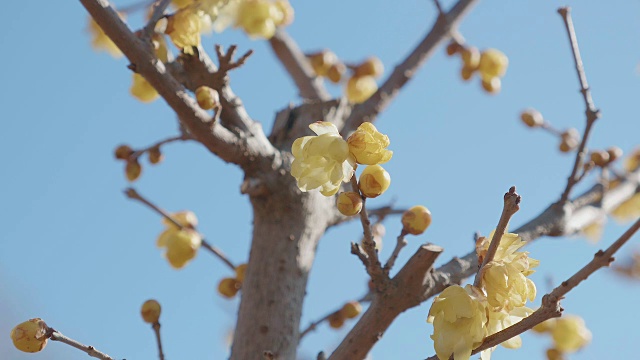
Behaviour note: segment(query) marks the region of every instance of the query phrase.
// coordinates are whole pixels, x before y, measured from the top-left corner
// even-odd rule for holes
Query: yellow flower
[[[318,188],[324,196],[332,196],[338,192],[341,182],[348,182],[354,174],[355,161],[350,153],[347,142],[340,136],[336,127],[330,122],[317,122],[308,126],[318,136],[306,136],[295,140],[292,146],[294,160],[291,166],[291,175],[296,178],[298,187],[304,192]]]
[[[482,78],[488,80],[494,78],[498,78],[503,76],[506,72],[508,65],[508,58],[505,54],[498,50],[494,49],[487,49],[482,52],[478,66],[478,70]]]
[[[133,77],[132,84],[130,90],[131,95],[132,95],[140,101],[146,103],[154,101],[159,95],[155,89],[144,77],[137,73],[133,73]]]
[[[33,353],[41,351],[46,345],[48,340],[45,336],[47,325],[39,318],[34,318],[17,325],[13,328],[10,335],[14,345],[17,349],[24,352]]]
[[[640,216],[640,193],[637,193],[627,200],[622,203],[615,209],[611,212],[611,216],[618,222],[624,222],[628,221],[633,220]]]
[[[624,162],[624,167],[627,172],[631,172],[634,171],[640,167],[640,148],[636,148],[628,155]]]
[[[92,34],[91,44],[94,49],[99,50],[105,51],[115,58],[120,58],[123,54],[113,41],[105,34],[100,26],[91,18],[89,18],[88,31]],[[121,19],[124,16],[120,15]]]
[[[167,26],[165,32],[171,39],[175,46],[182,50],[199,46],[200,42],[201,21],[194,7],[188,6],[179,10],[168,18]]]
[[[468,360],[473,349],[482,343],[486,333],[487,317],[487,310],[484,297],[480,290],[469,285],[464,288],[456,284],[447,288],[435,298],[430,310],[428,321],[433,323],[434,331],[432,337],[436,353],[440,360],[448,360],[452,354],[455,360]]]
[[[275,3],[267,0],[245,0],[240,3],[236,22],[236,26],[241,27],[251,38],[263,37],[261,38],[269,39],[275,34],[277,21],[283,21],[284,14]]]
[[[359,188],[364,196],[370,198],[374,198],[385,192],[390,187],[390,175],[384,168],[379,165],[369,165],[361,174],[359,180]]]
[[[191,211],[186,210],[178,212],[171,214],[171,218],[177,221],[182,226],[194,229],[198,224],[198,220],[195,214]],[[162,222],[165,226],[169,228],[178,229],[178,227],[171,221],[163,217]]]
[[[197,252],[202,242],[202,238],[194,229],[197,224],[197,218],[191,211],[183,211],[175,213],[170,216],[184,227],[182,230],[170,221],[166,219],[162,219],[163,224],[167,227],[159,236],[156,243],[159,248],[166,248],[165,256],[172,267],[179,269],[183,267],[198,254]]]
[[[392,156],[392,151],[386,149],[390,143],[388,136],[378,132],[376,127],[371,122],[365,122],[358,127],[358,128],[347,140],[351,154],[355,157],[357,163],[361,164],[370,165],[380,164],[388,162]]]
[[[591,340],[592,334],[586,327],[584,321],[581,317],[573,315],[564,316],[555,320],[555,325],[551,332],[555,345],[556,349],[566,353],[571,353],[576,351],[587,345]]]

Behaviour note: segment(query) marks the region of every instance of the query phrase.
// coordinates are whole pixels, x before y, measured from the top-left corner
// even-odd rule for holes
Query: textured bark
[[[300,321],[308,276],[314,259],[316,247],[328,224],[333,198],[327,198],[316,192],[300,194],[287,172],[274,182],[274,193],[250,196],[254,211],[253,236],[248,268],[246,274],[232,349],[231,359],[241,360],[252,359],[261,359],[264,351],[271,351],[277,359],[295,359],[299,335]]]

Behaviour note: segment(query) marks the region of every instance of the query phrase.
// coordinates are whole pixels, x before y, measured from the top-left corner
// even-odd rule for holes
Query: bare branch
[[[185,229],[185,226],[184,226],[176,220],[168,213],[139,194],[136,190],[132,188],[125,189],[125,194],[128,198],[139,201],[159,214],[180,229]],[[215,256],[225,263],[231,270],[235,271],[235,266],[229,259],[221,250],[214,246],[209,244],[203,237],[201,241],[201,246],[208,250]]]
[[[342,128],[342,132],[346,134],[354,130],[361,124],[366,121],[373,121],[391,102],[398,94],[401,88],[412,78],[415,73],[433,54],[439,45],[450,38],[457,25],[462,18],[478,0],[459,0],[453,8],[444,16],[439,16],[432,28],[422,41],[416,47],[401,63],[397,65],[393,72],[381,86],[373,96],[363,103],[355,106],[351,114],[346,120],[343,127],[337,124],[338,128]]]
[[[474,286],[479,287],[481,283],[485,270],[486,265],[493,260],[498,249],[501,240],[508,226],[508,224],[511,218],[519,209],[519,205],[521,198],[515,191],[515,186],[512,186],[504,196],[504,204],[500,219],[492,238],[489,247],[474,281]]]
[[[361,196],[363,201],[362,208],[360,212],[360,217],[364,233],[364,237],[362,243],[362,248],[366,257],[366,269],[378,291],[383,291],[386,281],[388,278],[384,273],[379,259],[371,228],[371,223],[366,210],[366,198],[361,193],[355,176],[351,176],[351,184],[354,192],[357,192]],[[352,254],[356,249],[359,253],[355,253],[360,259],[364,261],[363,256],[360,252],[360,248],[358,245],[352,244]]]
[[[585,102],[586,124],[582,138],[579,146],[571,173],[567,180],[567,184],[563,192],[559,201],[561,203],[568,201],[572,187],[581,180],[577,172],[584,162],[586,146],[591,129],[595,122],[600,116],[600,111],[595,107],[588,84],[578,45],[577,39],[571,16],[569,7],[564,7],[557,10],[562,17],[566,28],[570,43],[576,70],[580,84],[582,94]]]
[[[398,257],[400,252],[407,244],[405,237],[408,233],[403,229],[397,239],[396,245],[392,253],[386,263],[383,269],[388,276]]]
[[[116,360],[108,355],[96,349],[92,346],[85,345],[77,341],[67,337],[56,330],[47,326],[46,332],[46,336],[53,341],[58,341],[66,344],[71,346],[84,352],[91,357],[103,360]]]
[[[294,81],[299,91],[302,98],[312,100],[318,100],[325,101],[330,99],[331,97],[322,84],[322,81],[315,74],[309,62],[294,40],[283,30],[279,29],[269,42],[273,51]]]
[[[184,87],[172,76],[168,72],[164,64],[157,59],[151,50],[151,46],[135,36],[106,0],[80,0],[96,22],[130,60],[135,71],[143,76],[159,93],[176,113],[190,134],[215,154],[225,161],[244,166],[256,166],[255,159],[266,160],[274,154],[274,149],[268,143],[265,136],[260,137],[246,138],[237,136],[222,126],[211,126],[211,116],[199,107],[193,98],[187,94]]]

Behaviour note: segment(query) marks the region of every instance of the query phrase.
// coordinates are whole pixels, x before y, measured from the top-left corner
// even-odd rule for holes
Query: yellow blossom
[[[348,143],[340,135],[334,124],[327,122],[317,122],[308,126],[318,136],[306,136],[295,140],[292,146],[294,160],[291,166],[291,175],[296,178],[298,187],[304,192],[318,188],[324,196],[331,196],[337,193],[342,182],[348,182],[354,174],[355,161],[349,151]]]
[[[448,360],[452,354],[455,360],[468,360],[473,349],[482,343],[486,333],[487,317],[487,310],[484,297],[479,289],[467,284],[464,289],[456,284],[447,288],[435,298],[430,310],[428,321],[433,323],[434,331],[432,337],[436,353],[440,360]]]
[[[17,325],[13,328],[10,335],[14,345],[17,349],[24,352],[33,353],[41,351],[46,345],[48,340],[45,336],[47,328],[46,324],[39,318],[34,318]]]
[[[517,307],[509,312],[501,311],[496,312],[492,311],[488,311],[487,336],[491,335],[511,326],[512,325],[519,322],[524,318],[533,313],[532,309],[525,307]],[[502,346],[509,349],[517,349],[521,347],[522,343],[520,336],[515,336],[501,343]],[[495,348],[495,347],[482,352],[482,360],[488,360],[490,354]]]
[[[94,49],[99,50],[105,51],[115,58],[120,58],[123,54],[113,41],[105,34],[100,26],[91,18],[89,18],[88,31],[92,34],[91,44]]]
[[[487,49],[482,52],[478,66],[478,70],[482,78],[487,80],[494,78],[502,77],[506,72],[508,65],[508,58],[505,54],[498,50],[494,49]]]
[[[140,101],[146,103],[154,101],[159,95],[153,86],[142,76],[140,74],[134,73],[130,90],[131,95],[132,95]]]
[[[171,39],[175,46],[182,50],[188,50],[192,47],[196,47],[200,45],[200,41],[201,21],[195,8],[191,6],[182,8],[168,18],[167,26],[165,32]]]
[[[172,267],[179,269],[185,266],[189,261],[195,257],[202,241],[201,237],[194,229],[197,225],[198,220],[194,213],[190,211],[181,211],[171,215],[171,217],[184,227],[181,229],[172,222],[167,219],[163,218],[162,221],[166,228],[158,237],[156,245],[160,248],[166,248],[165,256]]]
[[[349,150],[359,164],[372,165],[386,163],[391,159],[393,152],[386,149],[390,143],[388,136],[378,132],[377,128],[370,122],[365,122],[358,127],[358,128],[347,140],[349,146]]]
[[[343,192],[339,194],[336,203],[337,207],[341,214],[348,216],[352,216],[358,214],[361,210],[363,206],[363,201],[359,193],[353,192]]]
[[[571,353],[576,351],[587,345],[591,340],[592,334],[586,327],[584,321],[581,317],[573,315],[568,315],[555,320],[555,325],[551,332],[555,345],[556,349],[566,353]]]
[[[403,231],[409,234],[415,235],[419,235],[423,233],[429,226],[432,220],[430,211],[425,207],[421,205],[418,205],[411,208],[404,212],[402,216],[401,221],[403,225]]]
[[[254,38],[261,37],[267,39],[271,38],[275,34],[277,22],[283,21],[284,14],[274,2],[267,0],[246,0],[241,2],[238,9],[238,13],[236,21],[236,25],[244,30],[250,37]]]
[[[640,148],[636,148],[628,155],[624,162],[624,167],[626,171],[630,172],[634,171],[640,167]]]

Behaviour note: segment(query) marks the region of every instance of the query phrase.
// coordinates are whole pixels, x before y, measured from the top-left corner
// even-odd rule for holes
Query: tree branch
[[[236,136],[226,128],[211,123],[211,117],[207,112],[199,108],[195,100],[187,94],[184,87],[172,76],[168,72],[164,64],[157,59],[153,53],[149,44],[144,42],[135,35],[131,31],[106,0],[79,0],[96,22],[113,41],[132,63],[131,67],[145,78],[159,93],[176,113],[190,134],[215,154],[225,161],[248,167],[257,158],[265,159],[273,155],[274,149],[264,144],[261,138],[256,141]]]
[[[347,134],[355,129],[362,123],[367,121],[372,122],[391,102],[398,94],[401,88],[412,78],[415,73],[433,54],[436,48],[442,43],[451,37],[451,32],[455,29],[462,18],[478,0],[459,0],[453,8],[444,16],[439,16],[432,28],[422,41],[416,47],[401,63],[397,65],[393,72],[373,96],[363,103],[355,106],[352,112],[343,125],[336,124],[343,134]]]
[[[570,43],[576,70],[581,87],[580,92],[582,93],[586,109],[586,126],[579,146],[571,173],[567,180],[567,184],[558,202],[562,203],[566,202],[569,198],[570,193],[575,184],[579,182],[578,170],[584,161],[586,155],[585,150],[588,139],[591,129],[595,122],[600,116],[600,112],[595,106],[593,102],[584,69],[572,20],[569,7],[563,7],[558,9],[558,13],[562,16],[566,28]]]
[[[104,353],[99,351],[92,346],[88,346],[80,343],[72,339],[67,337],[56,330],[52,328],[47,327],[46,334],[52,341],[58,341],[66,344],[71,346],[84,352],[91,357],[103,360],[116,360],[108,355]]]
[[[318,100],[325,101],[330,99],[331,97],[324,87],[320,78],[316,76],[309,62],[294,40],[282,29],[279,29],[269,42],[273,51],[296,84],[302,98],[312,100]]]

